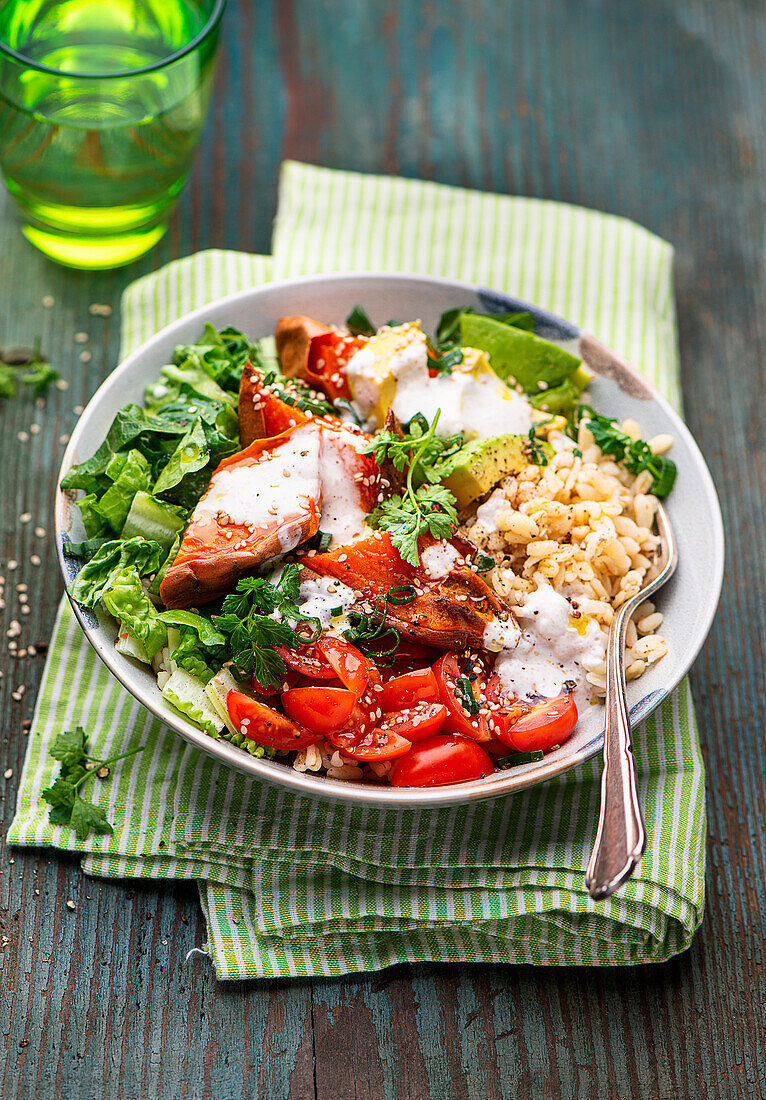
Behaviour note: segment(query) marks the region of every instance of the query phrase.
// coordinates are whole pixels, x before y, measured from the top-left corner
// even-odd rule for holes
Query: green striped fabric
[[[64,603],[57,619],[30,740],[10,842],[81,851],[85,872],[102,876],[198,879],[208,930],[207,949],[219,978],[336,974],[377,969],[399,962],[441,960],[551,964],[613,964],[664,960],[687,947],[701,919],[704,896],[704,777],[690,695],[685,682],[635,734],[649,842],[636,876],[612,900],[592,902],[583,886],[598,811],[600,762],[594,760],[540,788],[490,803],[424,812],[338,807],[262,786],[218,765],[180,740],[127,696],[98,662]],[[554,203],[482,194],[415,181],[363,176],[288,163],[283,168],[272,259],[211,250],[174,263],[130,286],[123,301],[123,353],[127,353],[169,321],[225,293],[276,278],[324,270],[402,270],[460,277],[531,299],[584,325],[625,355],[676,403],[679,399],[671,247],[625,220]],[[46,753],[55,730],[80,722],[99,757],[143,743],[143,752],[121,763],[94,793],[116,827],[113,835],[79,841],[69,829],[51,826],[39,795],[58,768]]]

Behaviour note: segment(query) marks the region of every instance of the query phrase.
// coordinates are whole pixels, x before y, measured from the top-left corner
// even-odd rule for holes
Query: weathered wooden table
[[[414,966],[365,977],[218,985],[205,959],[184,957],[205,935],[193,887],[85,880],[75,862],[47,853],[11,851],[0,834],[0,1093],[4,1097],[237,1097],[410,1098],[763,1096],[766,1089],[764,927],[765,826],[764,691],[766,420],[763,390],[766,193],[766,13],[754,0],[590,0],[585,4],[558,0],[231,0],[214,106],[191,180],[166,239],[147,258],[125,270],[100,276],[68,272],[49,264],[21,238],[7,197],[0,198],[0,344],[28,343],[36,336],[70,385],[37,410],[28,396],[0,406],[0,560],[8,582],[2,619],[2,726],[0,812],[10,822],[42,658],[11,658],[5,633],[12,618],[22,617],[24,644],[47,639],[61,587],[49,532],[56,469],[75,413],[117,361],[119,295],[128,281],[180,255],[211,246],[268,251],[277,167],[284,155],[352,169],[386,171],[494,190],[560,199],[627,215],[675,243],[686,413],[719,486],[728,532],[728,578],[720,614],[692,676],[709,776],[708,907],[703,927],[689,953],[668,965],[616,971]],[[28,584],[30,615],[20,617],[16,583]],[[93,302],[113,305],[111,319],[89,314]]]

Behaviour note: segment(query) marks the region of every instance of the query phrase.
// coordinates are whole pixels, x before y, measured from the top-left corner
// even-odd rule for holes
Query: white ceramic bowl
[[[308,277],[250,289],[212,303],[169,325],[127,358],[100,386],[76,425],[63,460],[60,477],[98,449],[118,408],[131,401],[141,403],[145,385],[156,379],[163,364],[170,363],[175,345],[196,342],[207,320],[217,327],[233,325],[255,338],[272,333],[278,317],[298,313],[341,324],[353,306],[361,302],[377,326],[391,318],[420,319],[431,332],[444,309],[469,305],[481,312],[527,310],[535,317],[536,333],[574,349],[597,374],[589,389],[592,405],[606,415],[637,420],[646,438],[662,432],[674,436],[673,454],[679,477],[666,505],[679,543],[679,570],[657,597],[669,650],[666,657],[627,687],[633,722],[646,717],[679,682],[692,663],[709,631],[720,594],[724,558],[722,521],[714,486],[703,457],[687,428],[672,408],[617,355],[574,325],[530,304],[467,284],[429,277],[365,273]],[[296,771],[284,764],[256,758],[223,740],[213,740],[165,702],[149,669],[115,652],[116,623],[106,616],[97,616],[74,605],[74,610],[90,643],[109,669],[136,699],[192,745],[250,776],[320,798],[366,804],[428,806],[463,803],[510,793],[547,780],[601,751],[603,743],[603,708],[593,707],[581,718],[573,737],[542,761],[500,772],[486,779],[436,788],[402,789],[345,782]],[[68,585],[80,566],[63,552],[66,541],[84,538],[79,512],[70,496],[59,490],[56,507],[56,541],[62,572]]]

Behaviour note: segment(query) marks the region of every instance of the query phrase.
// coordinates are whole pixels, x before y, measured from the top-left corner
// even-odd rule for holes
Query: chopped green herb
[[[436,539],[449,538],[457,528],[457,513],[455,497],[445,486],[434,484],[446,471],[446,464],[443,459],[447,445],[453,442],[436,436],[435,431],[440,413],[439,409],[429,429],[423,430],[427,423],[421,415],[410,422],[409,432],[400,439],[394,432],[382,431],[363,452],[374,452],[379,465],[388,457],[398,471],[408,467],[405,491],[382,502],[369,517],[369,525],[388,531],[403,560],[414,566],[420,565],[418,539],[427,532]],[[414,482],[416,474],[426,483],[416,488]]]
[[[401,640],[398,632],[386,624],[390,592],[384,596],[378,597],[371,613],[365,613],[354,609],[349,612],[350,626],[344,633],[344,637],[352,643],[377,664],[383,667],[390,667]]]
[[[446,349],[442,349],[434,345],[430,338],[426,337],[426,341],[428,356],[428,366],[437,370],[440,375],[450,374],[453,367],[460,364],[464,358],[462,349],[459,347],[453,347]]]
[[[652,478],[651,491],[658,497],[666,497],[673,487],[677,471],[676,464],[670,459],[653,454],[648,443],[642,439],[634,440],[617,426],[617,420],[597,414],[591,407],[582,405],[580,421],[592,432],[595,442],[603,453],[623,463],[626,469],[635,476],[644,471],[648,471]]]
[[[333,403],[336,410],[344,410],[349,413],[357,425],[361,426],[362,422],[361,418],[352,404],[347,398],[341,397],[336,397]]]
[[[226,646],[241,679],[254,675],[262,686],[279,686],[287,667],[275,647],[279,645],[293,650],[316,640],[322,634],[319,619],[302,614],[297,602],[299,598],[299,566],[295,563],[286,565],[278,582],[273,584],[263,578],[244,578],[239,581],[235,592],[228,595],[223,601],[221,614],[213,616],[212,622],[225,638]],[[309,627],[309,634],[299,634],[286,620]],[[276,610],[282,619],[271,618]]]
[[[528,441],[526,445],[526,451],[530,462],[535,465],[543,467],[548,465],[548,456],[543,448],[539,439],[536,434],[536,427],[534,426],[529,430],[528,437]]]
[[[50,756],[61,763],[61,770],[51,787],[42,791],[42,797],[50,806],[49,816],[52,824],[66,825],[74,829],[79,839],[84,839],[91,830],[101,834],[111,834],[114,830],[100,807],[83,799],[79,791],[96,772],[95,764],[100,768],[108,767],[116,761],[135,755],[143,746],[105,759],[97,758],[88,753],[83,728],[78,726],[76,730],[60,731],[49,751]]]
[[[579,447],[575,447],[572,452],[575,458],[576,457],[582,459],[583,455],[582,451]]]
[[[376,331],[371,321],[363,308],[357,304],[346,319],[346,326],[353,335],[358,336],[373,336]]]
[[[494,558],[490,555],[480,552],[475,559],[474,563],[478,572],[481,573],[487,572],[493,568],[496,563]]]
[[[479,705],[475,697],[472,684],[466,676],[459,676],[456,681],[456,687],[464,708],[469,715],[474,716],[479,713]]]

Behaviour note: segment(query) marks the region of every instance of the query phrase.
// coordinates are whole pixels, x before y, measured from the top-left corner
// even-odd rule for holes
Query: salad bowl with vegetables
[[[248,774],[316,796],[377,804],[435,805],[496,796],[546,780],[600,751],[603,739],[603,657],[610,616],[651,575],[657,543],[653,510],[663,497],[679,537],[680,571],[658,605],[643,605],[629,629],[627,662],[633,718],[647,715],[683,676],[707,633],[718,598],[722,559],[721,517],[708,471],[687,429],[665,402],[617,355],[564,320],[496,293],[442,280],[394,275],[342,275],[298,280],[243,292],[197,311],[164,330],[116,368],[84,411],[63,460],[57,509],[57,540],[68,593],[85,633],[111,671],[145,706],[197,747]]]

